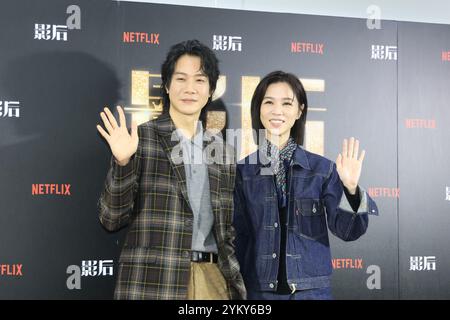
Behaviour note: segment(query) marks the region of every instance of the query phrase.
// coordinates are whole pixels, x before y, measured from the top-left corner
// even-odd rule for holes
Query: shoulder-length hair
[[[260,119],[260,111],[262,102],[269,85],[276,83],[287,83],[291,88],[298,102],[299,108],[303,105],[302,113],[300,118],[296,120],[290,132],[290,136],[295,140],[298,145],[303,145],[305,128],[308,106],[306,93],[300,80],[295,75],[281,71],[274,71],[265,76],[259,83],[254,92],[251,102],[251,114],[252,126],[257,135],[254,138],[255,143],[258,144],[257,138],[259,135],[259,130],[264,129],[264,127]]]

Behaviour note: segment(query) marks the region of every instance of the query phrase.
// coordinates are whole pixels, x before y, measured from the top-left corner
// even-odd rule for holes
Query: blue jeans
[[[274,292],[264,291],[247,291],[247,299],[250,300],[333,300],[331,289],[329,286],[324,288],[319,288],[304,290],[299,290],[292,294],[278,294]]]

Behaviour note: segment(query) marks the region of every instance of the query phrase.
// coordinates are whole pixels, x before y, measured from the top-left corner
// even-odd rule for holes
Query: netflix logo
[[[22,269],[23,264],[0,264],[0,276],[13,276],[18,277],[23,276]]]
[[[291,42],[291,52],[296,53],[303,53],[316,54],[323,55],[324,53],[324,45],[323,43],[319,43],[299,42]]]
[[[364,268],[363,263],[363,259],[359,258],[355,259],[347,258],[334,258],[333,260],[332,258],[332,263],[333,269],[362,269]]]
[[[373,198],[379,198],[383,197],[384,198],[399,198],[400,196],[400,188],[396,188],[376,187],[371,187],[373,188],[368,188],[368,192],[370,197]]]
[[[436,127],[436,123],[435,119],[405,119],[405,125],[407,129],[419,128],[424,129],[435,129]]]
[[[32,195],[54,195],[71,196],[71,190],[70,192],[71,185],[69,184],[32,184]]]
[[[159,33],[134,32],[123,32],[123,40],[122,38],[123,43],[144,43],[148,44],[159,45],[160,44],[159,39]]]

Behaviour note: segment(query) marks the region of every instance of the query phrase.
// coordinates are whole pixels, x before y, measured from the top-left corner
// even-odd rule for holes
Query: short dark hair
[[[208,78],[211,96],[208,100],[207,105],[211,102],[213,92],[215,91],[217,82],[220,72],[218,66],[219,63],[217,58],[213,51],[199,41],[194,39],[181,42],[176,44],[171,47],[161,68],[161,76],[162,80],[161,89],[161,93],[163,105],[163,113],[168,113],[170,105],[170,101],[169,96],[166,91],[166,87],[169,89],[176,63],[181,56],[185,55],[196,56],[200,58],[201,62],[201,70]],[[200,117],[203,122],[206,114],[206,108],[203,108]]]
[[[260,111],[262,102],[269,85],[276,83],[288,83],[297,99],[300,110],[302,104],[304,105],[301,116],[300,118],[296,120],[290,132],[290,136],[295,140],[298,145],[303,145],[304,136],[308,105],[306,93],[300,80],[295,75],[281,71],[274,71],[265,76],[258,84],[252,97],[251,104],[251,113],[252,127],[256,132],[256,136],[254,136],[255,143],[258,144],[257,138],[259,135],[259,129],[265,129],[260,119]]]

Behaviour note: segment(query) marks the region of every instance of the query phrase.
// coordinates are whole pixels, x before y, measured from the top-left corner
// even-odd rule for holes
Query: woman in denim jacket
[[[258,151],[238,162],[234,197],[235,209],[233,224],[236,230],[236,251],[247,290],[248,299],[264,299],[275,300],[332,299],[330,287],[332,268],[328,234],[328,229],[336,236],[345,241],[354,241],[366,232],[368,224],[368,214],[378,215],[376,204],[358,184],[365,152],[359,153],[359,141],[352,138],[343,140],[342,153],[338,155],[335,163],[319,155],[307,151],[302,148],[307,111],[307,98],[303,86],[296,76],[276,70],[263,78],[256,88],[251,104],[252,127],[259,134]]]

